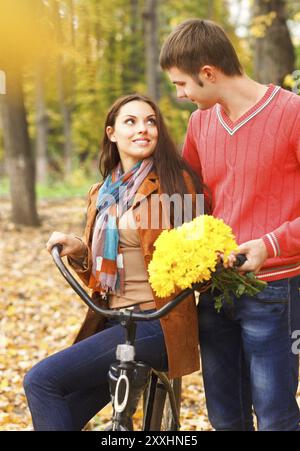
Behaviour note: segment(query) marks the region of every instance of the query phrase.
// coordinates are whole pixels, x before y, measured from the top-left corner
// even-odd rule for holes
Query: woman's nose
[[[143,132],[147,131],[147,127],[145,123],[142,120],[139,124],[138,122],[138,132],[141,133],[145,133]]]

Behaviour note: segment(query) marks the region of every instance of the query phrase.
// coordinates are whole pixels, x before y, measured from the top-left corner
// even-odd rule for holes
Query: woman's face
[[[154,111],[148,103],[142,101],[134,100],[122,106],[117,115],[114,127],[108,126],[106,130],[108,136],[111,141],[116,143],[119,151],[120,157],[124,171],[128,170],[139,161],[152,155],[156,146],[158,138],[157,119]]]

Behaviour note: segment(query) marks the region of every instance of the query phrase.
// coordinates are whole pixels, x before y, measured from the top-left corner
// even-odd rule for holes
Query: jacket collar
[[[158,181],[158,177],[156,173],[152,170],[145,178],[145,179],[138,189],[133,202],[132,208],[136,208],[135,207],[140,204],[141,200],[142,200],[147,197],[155,191],[158,190],[159,185]]]
[[[132,209],[139,205],[141,201],[147,197],[159,188],[159,184],[158,177],[157,173],[154,171],[150,171],[148,175],[147,175],[137,191],[133,202]],[[102,181],[97,188],[93,193],[91,197],[91,207],[90,214],[91,222],[94,222],[96,215],[96,203],[99,190],[102,184]]]

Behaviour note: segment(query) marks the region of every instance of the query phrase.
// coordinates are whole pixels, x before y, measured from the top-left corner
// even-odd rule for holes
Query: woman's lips
[[[138,140],[134,140],[133,142],[139,145],[145,146],[149,144],[150,142],[150,140],[148,139],[136,139]]]

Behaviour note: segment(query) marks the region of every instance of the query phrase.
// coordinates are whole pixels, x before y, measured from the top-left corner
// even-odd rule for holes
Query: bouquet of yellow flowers
[[[240,274],[236,268],[225,269],[219,262],[220,253],[224,254],[224,261],[226,261],[230,253],[239,249],[230,227],[221,220],[209,215],[202,215],[177,228],[163,231],[154,244],[155,248],[152,259],[148,267],[150,284],[158,297],[166,297],[174,293],[177,288],[184,289],[194,286],[210,289],[219,293],[215,298],[215,306],[219,312],[224,301],[231,302],[232,295],[239,297],[244,294],[253,296],[266,287],[266,283],[257,279],[253,273]]]

